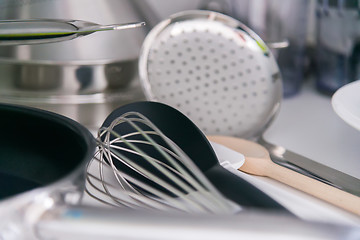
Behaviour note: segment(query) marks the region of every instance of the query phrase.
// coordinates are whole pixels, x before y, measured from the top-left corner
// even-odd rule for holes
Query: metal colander
[[[140,75],[145,94],[149,100],[160,101],[176,108],[186,115],[207,134],[217,134],[232,135],[251,138],[258,135],[269,123],[279,108],[282,92],[282,87],[280,74],[274,58],[265,44],[258,36],[245,26],[236,20],[221,14],[209,11],[187,11],[175,15],[159,24],[149,33],[144,42],[139,65]]]

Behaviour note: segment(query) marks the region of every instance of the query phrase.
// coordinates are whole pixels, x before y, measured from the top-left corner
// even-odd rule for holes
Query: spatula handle
[[[271,163],[267,166],[266,170],[265,175],[271,178],[279,181],[288,185],[332,204],[360,216],[360,198],[347,192],[341,190],[328,185],[321,182],[298,173],[276,164]]]

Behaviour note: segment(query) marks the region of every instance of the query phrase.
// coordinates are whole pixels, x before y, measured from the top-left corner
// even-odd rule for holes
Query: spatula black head
[[[136,112],[140,113],[149,119],[153,123],[169,138],[185,152],[194,162],[215,187],[227,198],[235,202],[244,207],[286,211],[286,209],[267,195],[246,181],[223,168],[218,161],[216,155],[206,137],[195,124],[179,111],[167,105],[156,102],[136,102],[120,107],[110,114],[103,124],[103,127],[107,127],[118,117],[127,112]],[[120,125],[122,126],[114,129],[117,133],[124,134],[133,131],[132,126]]]

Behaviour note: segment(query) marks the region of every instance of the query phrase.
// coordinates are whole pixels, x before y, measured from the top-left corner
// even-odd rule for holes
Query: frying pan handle
[[[37,225],[35,230],[40,239],[72,240],[111,239],[156,239],[160,240],[181,239],[194,239],[205,238],[209,240],[216,239],[239,239],[239,235],[243,239],[259,239],[271,233],[274,238],[281,237],[285,239],[301,238],[324,239],[345,239],[349,236],[354,236],[348,233],[360,235],[360,229],[355,227],[306,222],[288,215],[283,215],[260,212],[249,212],[243,211],[240,215],[195,215],[176,214],[153,212],[146,212],[127,209],[103,209],[87,207],[81,207],[69,208],[63,207],[47,213]]]

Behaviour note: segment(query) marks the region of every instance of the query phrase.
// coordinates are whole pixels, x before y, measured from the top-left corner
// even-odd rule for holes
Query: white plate
[[[338,89],[332,97],[332,106],[337,115],[350,125],[360,131],[360,80],[356,81],[348,84]]]

